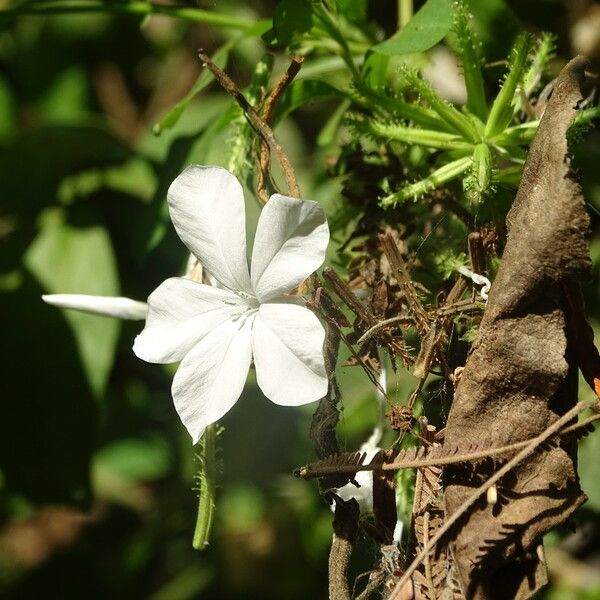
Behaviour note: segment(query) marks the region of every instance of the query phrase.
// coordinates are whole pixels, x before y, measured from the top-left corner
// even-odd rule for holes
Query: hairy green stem
[[[485,129],[485,137],[488,138],[499,134],[508,126],[512,119],[515,111],[515,107],[513,103],[517,89],[522,82],[527,62],[527,59],[530,46],[530,37],[526,34],[521,34],[517,39],[513,48],[511,56],[511,68],[497,96],[492,105]]]
[[[466,156],[445,165],[433,172],[425,178],[417,182],[402,188],[398,191],[380,200],[381,207],[391,207],[408,199],[414,198],[415,199],[451,180],[456,178],[466,171],[472,165],[472,156]]]
[[[216,457],[217,424],[211,424],[206,429],[198,446],[199,451],[198,458],[200,465],[198,471],[199,498],[197,519],[193,539],[193,547],[197,550],[202,550],[208,545],[215,507],[216,476],[217,478]]]
[[[410,144],[415,144],[438,149],[455,150],[471,152],[473,148],[472,144],[465,142],[463,138],[454,134],[432,130],[404,126],[392,123],[390,124],[376,121],[367,120],[357,124],[360,130],[388,140],[394,140]]]

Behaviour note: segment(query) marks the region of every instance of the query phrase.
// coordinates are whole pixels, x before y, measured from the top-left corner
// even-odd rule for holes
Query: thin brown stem
[[[284,150],[275,137],[271,128],[260,116],[247,100],[228,75],[214,63],[208,55],[203,50],[199,50],[198,54],[203,63],[211,72],[217,81],[223,88],[227,92],[233,97],[242,109],[250,122],[257,130],[270,147],[275,154],[280,165],[287,183],[290,196],[296,197],[300,197],[300,192],[294,170],[288,157]]]
[[[409,459],[400,458],[389,463],[379,464],[318,465],[314,467],[310,465],[300,468],[297,472],[300,477],[308,479],[320,477],[332,474],[355,473],[359,471],[380,470],[395,470],[411,468],[419,468],[448,465],[463,462],[472,462],[483,459],[513,453],[522,449],[534,442],[538,438],[533,438],[504,446],[471,452],[443,455],[450,450],[441,447],[439,451],[443,456],[427,456]],[[600,419],[600,414],[595,414],[575,424],[562,428],[557,434],[562,437],[574,433],[581,432]]]
[[[298,73],[304,60],[303,56],[293,56],[290,65],[286,71],[279,79],[262,104],[262,118],[266,124],[270,124],[273,116],[273,112],[277,103],[285,90],[290,84]],[[269,176],[269,167],[271,154],[269,145],[263,137],[260,144],[259,163],[256,186],[257,195],[262,202],[266,202],[269,197],[266,183]]]
[[[402,290],[411,311],[415,317],[417,328],[422,334],[429,330],[429,321],[426,310],[418,296],[414,285],[412,281],[404,260],[393,236],[389,233],[380,236],[381,244],[400,287]]]

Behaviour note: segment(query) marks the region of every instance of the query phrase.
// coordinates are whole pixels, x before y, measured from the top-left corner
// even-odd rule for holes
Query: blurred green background
[[[148,19],[118,15],[80,15],[0,17],[0,341],[2,414],[0,418],[0,595],[7,598],[149,598],[153,600],[326,597],[326,564],[331,535],[330,514],[313,485],[293,478],[292,469],[313,459],[308,433],[313,406],[290,411],[267,402],[251,379],[238,405],[224,418],[220,444],[221,478],[212,544],[201,554],[190,547],[197,505],[193,479],[197,468],[189,438],[176,415],[169,395],[173,368],[145,364],[134,357],[130,346],[141,325],[60,311],[41,303],[40,294],[63,292],[120,295],[143,300],[162,280],[183,271],[187,254],[170,225],[164,199],[168,185],[188,163],[227,165],[232,133],[218,123],[231,109],[231,101],[213,84],[190,104],[175,126],[156,137],[151,128],[192,88],[200,72],[196,48],[215,49],[240,31],[156,16]],[[553,586],[544,595],[555,600],[600,598],[600,435],[583,440],[580,460],[584,488],[591,499],[578,516],[578,531],[551,534],[549,556]],[[584,0],[510,2],[511,21],[485,20],[478,25],[491,59],[503,58],[517,28],[556,33],[560,57],[567,58],[583,46],[598,65],[600,18],[597,8]],[[296,167],[304,196],[319,199],[329,212],[339,196],[340,182],[327,176],[328,166],[339,151],[339,144],[317,145],[317,136],[336,106],[329,101],[307,104],[276,129]],[[344,399],[340,436],[342,445],[353,450],[366,438],[376,419],[372,388],[358,370],[339,369]],[[596,231],[600,221],[600,137],[592,132],[577,151]],[[243,88],[266,48],[257,34],[236,42],[226,69]],[[272,18],[276,1],[217,1],[200,3],[199,7],[252,21]],[[368,5],[368,20],[386,36],[395,20],[396,1],[372,1]],[[586,290],[589,314],[599,322],[600,237],[592,240],[596,279]],[[377,549],[366,547],[355,558],[355,573],[370,569]],[[411,382],[405,379],[392,383],[393,394],[402,399]],[[288,64],[284,52],[277,53],[275,73]],[[257,203],[248,195],[251,221],[257,217]],[[334,69],[323,69],[322,78],[341,77]],[[484,0],[491,15],[501,1]],[[593,30],[577,34],[576,26]]]

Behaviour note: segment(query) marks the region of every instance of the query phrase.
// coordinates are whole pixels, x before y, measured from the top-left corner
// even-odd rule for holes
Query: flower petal
[[[42,295],[42,300],[48,304],[63,308],[73,309],[88,313],[119,318],[129,320],[142,320],[146,318],[148,307],[146,303],[140,302],[124,297],[111,297],[75,294],[51,294],[49,295]]]
[[[251,335],[253,316],[247,318],[227,321],[211,331],[185,356],[173,380],[172,391],[175,407],[184,425],[196,444],[207,426],[221,418],[237,401],[242,392],[249,370],[252,356]]]
[[[230,291],[198,283],[192,280],[183,278],[171,278],[164,281],[148,298],[148,314],[144,330],[136,337],[133,348],[134,353],[143,360],[154,363],[170,363],[179,361],[205,336],[213,329],[234,316],[247,310],[245,303],[240,297]]]
[[[295,406],[318,400],[327,394],[328,380],[324,365],[323,346],[325,335],[324,328],[316,316],[309,309],[292,304],[273,304],[261,304],[254,322],[252,339],[254,359],[256,367],[257,383],[267,398],[279,405]]]
[[[354,477],[354,479],[359,485],[358,489],[353,483],[349,483],[342,487],[336,490],[336,494],[346,501],[354,499],[358,502],[360,515],[368,515],[373,513],[373,471],[358,471]],[[365,453],[364,464],[369,464],[381,448],[372,446],[368,444],[363,444],[359,451]]]
[[[251,276],[253,287],[257,296],[262,303],[292,290],[304,280],[322,264],[329,239],[329,230],[325,216],[318,203],[274,194],[263,208],[258,222],[251,263]]]
[[[242,186],[233,175],[223,168],[193,165],[186,168],[172,183],[167,194],[171,219],[179,236],[190,251],[221,284],[231,290],[251,293],[246,252],[245,210]]]

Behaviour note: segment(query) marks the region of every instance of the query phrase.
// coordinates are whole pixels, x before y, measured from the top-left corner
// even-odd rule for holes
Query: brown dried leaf
[[[446,427],[446,444],[482,444],[491,438],[498,444],[503,445],[534,437],[543,431],[577,401],[577,375],[572,344],[566,334],[567,307],[561,284],[582,279],[588,275],[591,265],[585,237],[589,222],[580,188],[570,169],[566,135],[583,97],[585,58],[579,57],[569,63],[560,74],[531,148],[517,196],[507,219],[509,231],[502,263],[492,289],[478,336],[461,377]],[[545,569],[534,549],[547,531],[565,520],[584,500],[577,479],[574,446],[564,443],[538,452],[513,471],[510,483],[512,500],[498,511],[496,506],[479,505],[467,515],[453,542],[454,555],[467,598],[529,598],[546,580]],[[473,490],[470,474],[455,466],[445,493],[447,514],[455,513]]]

